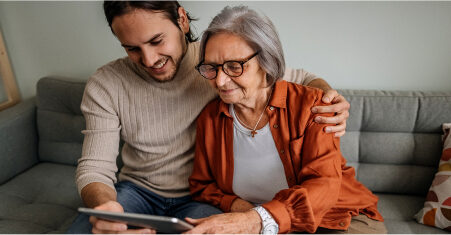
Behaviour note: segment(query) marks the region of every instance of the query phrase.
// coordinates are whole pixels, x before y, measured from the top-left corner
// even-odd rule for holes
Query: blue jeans
[[[122,206],[125,212],[148,214],[155,215],[176,217],[183,220],[185,217],[198,218],[209,217],[207,216],[223,213],[220,209],[207,204],[197,202],[191,200],[191,196],[180,197],[176,198],[166,198],[158,195],[142,187],[127,181],[116,183],[115,187],[117,192],[117,200]],[[67,233],[72,234],[85,234],[92,233],[92,226],[89,221],[89,216],[84,214],[79,214],[70,227]]]

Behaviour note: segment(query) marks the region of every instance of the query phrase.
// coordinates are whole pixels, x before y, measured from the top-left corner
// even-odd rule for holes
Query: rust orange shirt
[[[284,233],[296,231],[315,232],[318,226],[333,229],[345,230],[350,225],[351,217],[362,213],[375,220],[383,221],[382,217],[377,210],[377,197],[355,179],[355,169],[345,165],[346,161],[341,154],[339,138],[335,138],[333,134],[323,132],[324,124],[319,124],[313,121],[316,115],[311,112],[312,106],[325,105],[321,100],[323,94],[321,90],[281,81],[275,83],[272,97],[265,111],[268,115],[271,132],[280,156],[289,188],[279,191],[271,201],[261,205],[270,212],[279,225],[279,232]],[[234,167],[233,150],[233,120],[228,110],[228,106],[218,98],[207,105],[198,118],[194,168],[189,180],[191,193],[194,200],[203,201],[218,207],[225,212],[230,212],[232,201],[237,198],[232,189]],[[259,167],[257,163],[248,167]]]

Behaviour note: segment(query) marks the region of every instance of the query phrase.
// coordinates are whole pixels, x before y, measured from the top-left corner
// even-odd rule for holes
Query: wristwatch
[[[279,227],[277,223],[271,215],[264,207],[260,206],[253,208],[260,216],[262,220],[262,227],[261,234],[277,234],[279,230]]]

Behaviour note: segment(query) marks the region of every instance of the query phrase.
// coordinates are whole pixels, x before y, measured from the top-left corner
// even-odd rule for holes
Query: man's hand
[[[239,233],[252,234],[256,234],[260,233],[261,229],[261,219],[259,215],[255,210],[249,210],[245,212],[231,213],[227,213],[215,215],[206,218],[196,219],[186,218],[186,222],[193,224],[195,227],[185,233],[189,234],[206,234],[223,233],[234,234]]]
[[[150,229],[146,228],[140,229],[128,229],[127,224],[118,222],[113,222],[105,220],[99,219],[93,216],[90,216],[89,220],[93,227],[92,229],[92,233],[97,234],[117,233],[134,234],[155,234],[157,231]],[[94,209],[115,212],[124,212],[123,208],[118,202],[114,201],[109,201],[105,203],[94,208]]]
[[[331,105],[325,106],[316,106],[312,108],[312,113],[335,113],[334,117],[329,117],[317,116],[314,121],[318,123],[322,123],[337,124],[334,126],[327,126],[324,131],[327,133],[335,132],[335,137],[342,137],[345,133],[346,125],[346,121],[349,116],[349,111],[350,105],[348,101],[334,89],[331,89],[326,91],[322,99],[323,103],[331,103]]]

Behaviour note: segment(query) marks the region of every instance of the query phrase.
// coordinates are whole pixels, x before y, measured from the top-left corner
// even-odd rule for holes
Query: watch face
[[[263,234],[277,234],[278,232],[278,226],[275,224],[272,224],[265,226],[263,232]]]

